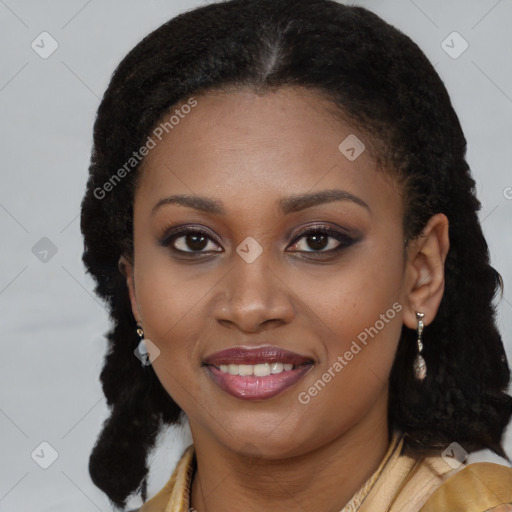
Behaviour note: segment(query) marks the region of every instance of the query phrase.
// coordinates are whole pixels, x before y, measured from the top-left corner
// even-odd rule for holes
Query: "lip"
[[[314,366],[314,361],[310,358],[274,346],[266,346],[257,348],[250,348],[234,347],[217,352],[205,358],[204,364],[213,381],[224,391],[233,397],[244,400],[264,400],[279,395],[293,386],[305,376]],[[276,362],[292,364],[297,368],[276,374],[258,377],[253,375],[249,376],[232,375],[221,371],[218,367],[222,364],[247,364],[252,365]]]
[[[311,358],[274,346],[262,346],[255,348],[234,347],[220,351],[208,356],[204,360],[205,364],[219,367],[222,364],[249,364],[254,365],[268,362],[269,363],[279,362],[291,364],[297,366],[308,363],[313,362]]]

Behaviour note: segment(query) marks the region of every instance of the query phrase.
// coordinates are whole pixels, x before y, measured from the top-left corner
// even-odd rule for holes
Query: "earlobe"
[[[437,312],[443,296],[445,281],[444,266],[449,247],[449,223],[445,214],[439,213],[430,218],[421,235],[413,241],[408,249],[407,272],[406,284],[407,288],[407,301],[408,305],[405,309],[403,321],[406,326],[416,330],[417,324],[416,312],[424,313],[424,324],[427,325],[432,322]]]
[[[140,323],[140,313],[137,302],[135,292],[134,278],[133,263],[127,259],[123,254],[119,259],[118,263],[118,267],[121,274],[125,277],[130,300],[131,304],[132,313],[137,323]]]
[[[131,271],[132,265],[130,261],[123,255],[121,255],[118,261],[118,268],[121,274],[126,278],[127,278],[130,271]]]

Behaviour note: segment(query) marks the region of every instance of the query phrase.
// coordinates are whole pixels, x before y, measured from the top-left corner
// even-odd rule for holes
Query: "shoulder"
[[[504,465],[487,462],[477,462],[468,465],[443,482],[433,493],[419,511],[424,512],[453,511],[470,512],[498,512],[510,510],[506,505],[512,503],[512,468]]]

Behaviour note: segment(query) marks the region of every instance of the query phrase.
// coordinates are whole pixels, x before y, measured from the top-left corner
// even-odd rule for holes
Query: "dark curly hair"
[[[445,264],[445,292],[436,317],[426,330],[424,354],[429,374],[423,382],[415,380],[412,368],[416,351],[415,332],[403,326],[389,384],[389,427],[404,430],[408,448],[418,453],[428,450],[441,450],[454,440],[470,451],[486,447],[506,458],[500,439],[512,413],[512,398],[506,394],[510,372],[501,338],[495,323],[495,294],[502,284],[500,275],[490,266],[488,248],[476,214],[480,207],[466,157],[466,140],[443,83],[426,56],[411,39],[368,10],[327,0],[232,0],[204,6],[175,17],[144,38],[118,65],[99,107],[95,123],[90,172],[81,212],[81,228],[84,238],[83,263],[96,282],[95,292],[107,302],[114,327],[107,333],[109,348],[100,377],[110,412],[90,457],[89,470],[93,481],[117,507],[124,507],[129,495],[139,491],[146,502],[147,460],[162,426],[179,422],[181,410],[161,385],[151,366],[143,368],[133,353],[138,342],[125,279],[117,267],[120,255],[133,259],[133,201],[139,164],[114,184],[111,178],[133,155],[171,107],[208,91],[247,88],[261,92],[285,86],[305,87],[329,98],[339,115],[361,129],[377,149],[375,156],[380,168],[390,173],[403,186],[405,207],[404,231],[407,241],[417,238],[431,216],[442,211],[449,220],[450,247]]]

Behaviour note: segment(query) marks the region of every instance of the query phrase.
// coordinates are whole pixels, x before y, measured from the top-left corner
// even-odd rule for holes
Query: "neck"
[[[232,510],[280,512],[285,508],[321,512],[333,510],[339,511],[378,468],[389,446],[389,435],[385,410],[383,418],[368,417],[327,444],[301,455],[280,460],[249,459],[201,436],[194,436],[197,468],[191,491],[191,507],[199,512],[216,512]]]

